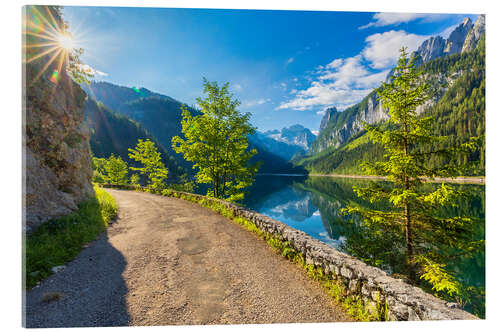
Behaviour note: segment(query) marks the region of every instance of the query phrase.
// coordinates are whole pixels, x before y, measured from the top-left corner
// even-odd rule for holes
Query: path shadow
[[[126,300],[128,289],[122,275],[127,263],[124,257],[108,240],[108,231],[106,231],[81,252],[74,260],[67,264],[64,270],[47,278],[40,285],[26,292],[25,328],[91,327],[128,326],[130,321]],[[48,302],[43,300],[47,293],[60,293],[61,299]]]

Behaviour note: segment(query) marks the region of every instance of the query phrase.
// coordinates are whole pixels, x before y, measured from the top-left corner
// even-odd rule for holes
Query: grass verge
[[[111,220],[116,216],[117,208],[116,203],[113,197],[98,186],[94,186],[95,193],[95,197],[79,205],[79,209],[69,215],[51,220],[43,224],[31,234],[27,235],[25,245],[25,264],[26,288],[30,289],[40,281],[51,275],[53,267],[62,265],[75,258],[80,251],[83,245],[95,239],[99,234],[105,230]]]

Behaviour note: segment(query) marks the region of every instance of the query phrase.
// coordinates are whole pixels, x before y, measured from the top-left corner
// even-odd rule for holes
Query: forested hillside
[[[85,103],[85,118],[91,131],[90,145],[94,156],[107,158],[112,154],[118,155],[130,165],[135,166],[136,162],[129,159],[128,154],[128,148],[132,148],[136,146],[138,139],[149,139],[155,143],[161,154],[165,165],[169,171],[169,178],[174,179],[189,171],[179,165],[176,161],[156,139],[139,123],[132,120],[127,116],[112,111],[101,103],[96,101],[92,98],[88,97]]]
[[[431,99],[438,98],[421,112],[422,117],[432,115],[435,119],[433,130],[436,135],[447,136],[446,140],[427,148],[434,150],[458,145],[467,141],[472,137],[485,135],[485,51],[484,38],[482,38],[474,51],[457,54],[438,58],[425,64],[421,68],[425,77],[434,90],[431,94]],[[318,173],[360,174],[362,170],[359,161],[364,160],[373,161],[383,159],[383,148],[371,143],[363,131],[356,135],[346,138],[346,142],[337,147],[332,146],[297,162],[311,172]],[[467,175],[484,175],[485,161],[485,146],[483,141],[480,151],[457,161],[457,166],[471,161],[479,164]],[[363,109],[363,104],[371,102],[368,95],[361,103],[343,112],[336,113],[333,117],[352,117],[353,113]],[[437,165],[440,161],[437,156],[429,161],[429,166]],[[445,82],[444,86],[436,84],[437,80]],[[336,122],[330,121],[329,125],[334,127]]]
[[[98,142],[94,140],[92,148],[97,157],[102,152],[108,154],[114,152],[125,158],[122,154],[124,144],[118,143],[119,139],[125,142],[124,136],[117,133],[142,133],[147,131],[147,135],[162,146],[162,154],[169,155],[169,161],[164,161],[167,168],[171,170],[170,166],[178,169],[177,174],[183,173],[180,168],[184,169],[189,174],[193,174],[192,164],[186,161],[181,155],[174,152],[171,147],[171,141],[174,136],[182,136],[181,129],[181,107],[182,103],[168,96],[152,92],[144,88],[131,88],[120,86],[105,82],[92,82],[90,86],[84,84],[84,89],[88,95],[96,99],[93,103],[89,98],[88,110],[90,107],[89,113],[107,120],[100,125],[108,128],[109,133],[116,133],[108,135],[107,139],[101,138]],[[259,173],[304,173],[305,171],[302,167],[293,165],[284,158],[277,155],[251,136],[250,140],[250,148],[258,149],[258,154],[252,158],[252,162],[262,161]],[[198,115],[201,111],[188,107],[192,115]],[[112,139],[114,134],[115,144],[104,144],[105,140]],[[136,143],[138,135],[133,135]],[[101,102],[100,108],[96,101]],[[116,111],[111,113],[109,109]],[[101,109],[97,113],[96,109]]]

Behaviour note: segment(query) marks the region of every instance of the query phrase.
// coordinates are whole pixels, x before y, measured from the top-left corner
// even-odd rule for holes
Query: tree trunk
[[[407,265],[409,272],[408,276],[409,276],[410,281],[415,282],[416,279],[413,258],[414,253],[413,248],[412,229],[410,209],[409,204],[407,200],[405,200],[405,218],[406,222],[405,224],[405,228],[407,251]],[[408,155],[408,145],[406,135],[404,141],[404,149],[405,157],[409,156]],[[405,175],[405,180],[404,189],[408,190],[410,186],[409,183],[409,179],[408,175]],[[408,127],[405,121],[404,126],[405,136],[408,132]]]
[[[412,228],[410,210],[408,203],[406,203],[405,206],[405,217],[406,221],[405,228],[406,237],[407,253],[407,264],[409,272],[409,277],[410,281],[415,282],[416,277],[415,276],[415,272],[413,259],[414,253],[413,249]]]

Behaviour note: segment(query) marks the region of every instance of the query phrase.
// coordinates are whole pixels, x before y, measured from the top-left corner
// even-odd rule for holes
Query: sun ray
[[[41,43],[31,44],[33,43],[23,44],[22,47],[25,48],[39,48],[49,46],[57,46],[58,44],[58,43],[54,41],[54,42]]]
[[[62,75],[77,55],[81,41],[74,38],[73,34],[69,31],[64,20],[60,22],[56,21],[57,11],[53,11],[50,7],[29,6],[27,15],[22,19],[25,19],[23,35],[23,63],[29,64],[38,59],[43,58],[37,62],[41,63],[42,67],[30,84],[37,82],[40,78],[48,69],[52,65],[51,69],[52,73],[47,79],[54,84],[53,89],[55,89]]]
[[[64,57],[66,61],[64,62],[67,64],[69,64],[69,52],[65,52],[65,53]],[[73,94],[73,85],[71,84],[69,85],[70,93],[72,96]]]
[[[43,38],[43,39],[55,41],[57,39],[57,35],[52,34],[46,31],[45,31],[42,33],[35,32],[31,31],[26,31],[26,34],[29,35],[36,37]]]
[[[38,14],[37,17],[39,17],[47,24],[48,28],[50,28],[55,36],[60,30],[59,28],[56,24],[56,27],[55,27],[49,22],[45,16],[46,15],[41,14],[39,10],[35,7],[33,7],[33,9],[36,14]],[[49,12],[51,11],[47,8],[46,11]]]
[[[61,48],[59,46],[55,46],[51,48],[47,50],[46,50],[43,52],[38,54],[27,60],[27,63],[30,63],[35,60],[41,57],[57,50]]]
[[[63,52],[66,54],[64,55],[58,56],[57,72],[58,74],[62,73],[63,63],[64,65],[65,60],[69,60],[68,52]],[[52,89],[52,95],[55,92],[57,85],[58,82],[56,81]],[[72,86],[70,83],[70,87],[71,93],[72,95]]]
[[[44,66],[33,80],[30,84],[34,84],[40,77],[50,65],[59,55],[59,54],[64,51],[61,49],[59,49],[50,59]]]
[[[62,30],[61,28],[53,16],[51,12],[48,8],[49,7],[45,7],[45,12],[47,12],[50,18],[53,23],[53,25],[55,28],[57,32],[63,31]]]

